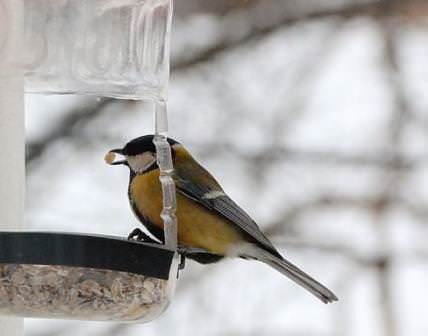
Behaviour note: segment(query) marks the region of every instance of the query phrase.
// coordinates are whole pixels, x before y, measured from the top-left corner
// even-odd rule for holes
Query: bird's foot
[[[127,239],[129,240],[133,240],[151,243],[157,244],[161,244],[159,242],[153,239],[141,230],[138,228],[136,228],[128,235]]]

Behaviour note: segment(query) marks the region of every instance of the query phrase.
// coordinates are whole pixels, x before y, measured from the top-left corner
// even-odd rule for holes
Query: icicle
[[[172,178],[173,170],[173,165],[170,145],[167,141],[168,125],[166,102],[164,101],[157,101],[155,104],[155,136],[153,141],[155,145],[157,153],[157,160],[160,171],[160,181],[162,186],[163,200],[163,209],[161,213],[161,217],[164,223],[165,245],[170,248],[176,250],[177,246],[177,221],[175,213],[176,209],[176,195],[175,184]]]

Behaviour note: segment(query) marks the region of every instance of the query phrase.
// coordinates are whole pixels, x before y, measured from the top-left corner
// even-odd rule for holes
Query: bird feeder
[[[167,129],[166,92],[169,76],[169,41],[172,10],[172,0],[0,0],[0,141],[6,150],[0,157],[0,227],[5,229],[0,234],[0,316],[28,317],[145,322],[157,317],[166,309],[174,291],[178,271],[177,234],[175,215],[175,186],[170,175],[172,171],[171,153],[166,137]],[[22,231],[23,213],[24,160],[23,92],[46,94],[73,94],[130,99],[151,100],[155,106],[155,143],[162,182],[164,209],[161,215],[165,224],[165,246],[129,240],[125,238],[83,234]],[[14,326],[9,320],[3,326],[12,336]]]
[[[147,321],[157,316],[165,310],[174,289],[174,280],[177,275],[177,266],[173,264],[174,252],[170,249],[151,244],[135,242],[120,238],[63,233],[33,232],[5,232],[0,235],[0,245],[2,249],[0,256],[0,314],[34,317],[78,319],[82,320]]]

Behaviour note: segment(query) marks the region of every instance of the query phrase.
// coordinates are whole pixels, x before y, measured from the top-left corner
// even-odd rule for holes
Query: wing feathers
[[[275,255],[280,256],[277,251],[267,238],[260,230],[257,224],[252,220],[250,216],[241,209],[231,198],[227,196],[212,176],[208,176],[215,181],[209,184],[195,180],[195,176],[207,176],[207,172],[199,165],[193,165],[189,172],[189,167],[183,168],[179,166],[176,167],[175,181],[178,192],[195,201],[201,204],[208,209],[216,212],[223,217],[237,226],[241,230],[252,238],[256,242]],[[195,171],[195,167],[199,170],[203,170],[205,174],[198,174],[199,172]]]

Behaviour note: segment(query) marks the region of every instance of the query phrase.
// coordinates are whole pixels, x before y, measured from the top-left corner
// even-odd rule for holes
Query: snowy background
[[[190,335],[299,335],[303,336],[352,335],[417,336],[428,335],[428,247],[428,25],[428,1],[266,0],[176,0],[172,41],[172,62],[169,104],[171,136],[182,142],[218,179],[233,199],[250,213],[283,253],[309,273],[335,291],[341,301],[332,305],[324,305],[265,265],[232,259],[208,267],[188,262],[169,310],[158,320],[146,325],[38,320],[25,320],[27,336]],[[105,152],[137,136],[153,132],[151,104],[84,97],[42,96],[28,95],[26,99],[27,121],[27,225],[32,228],[124,235],[139,225],[131,213],[126,196],[128,174],[125,169],[109,167],[102,162]]]

